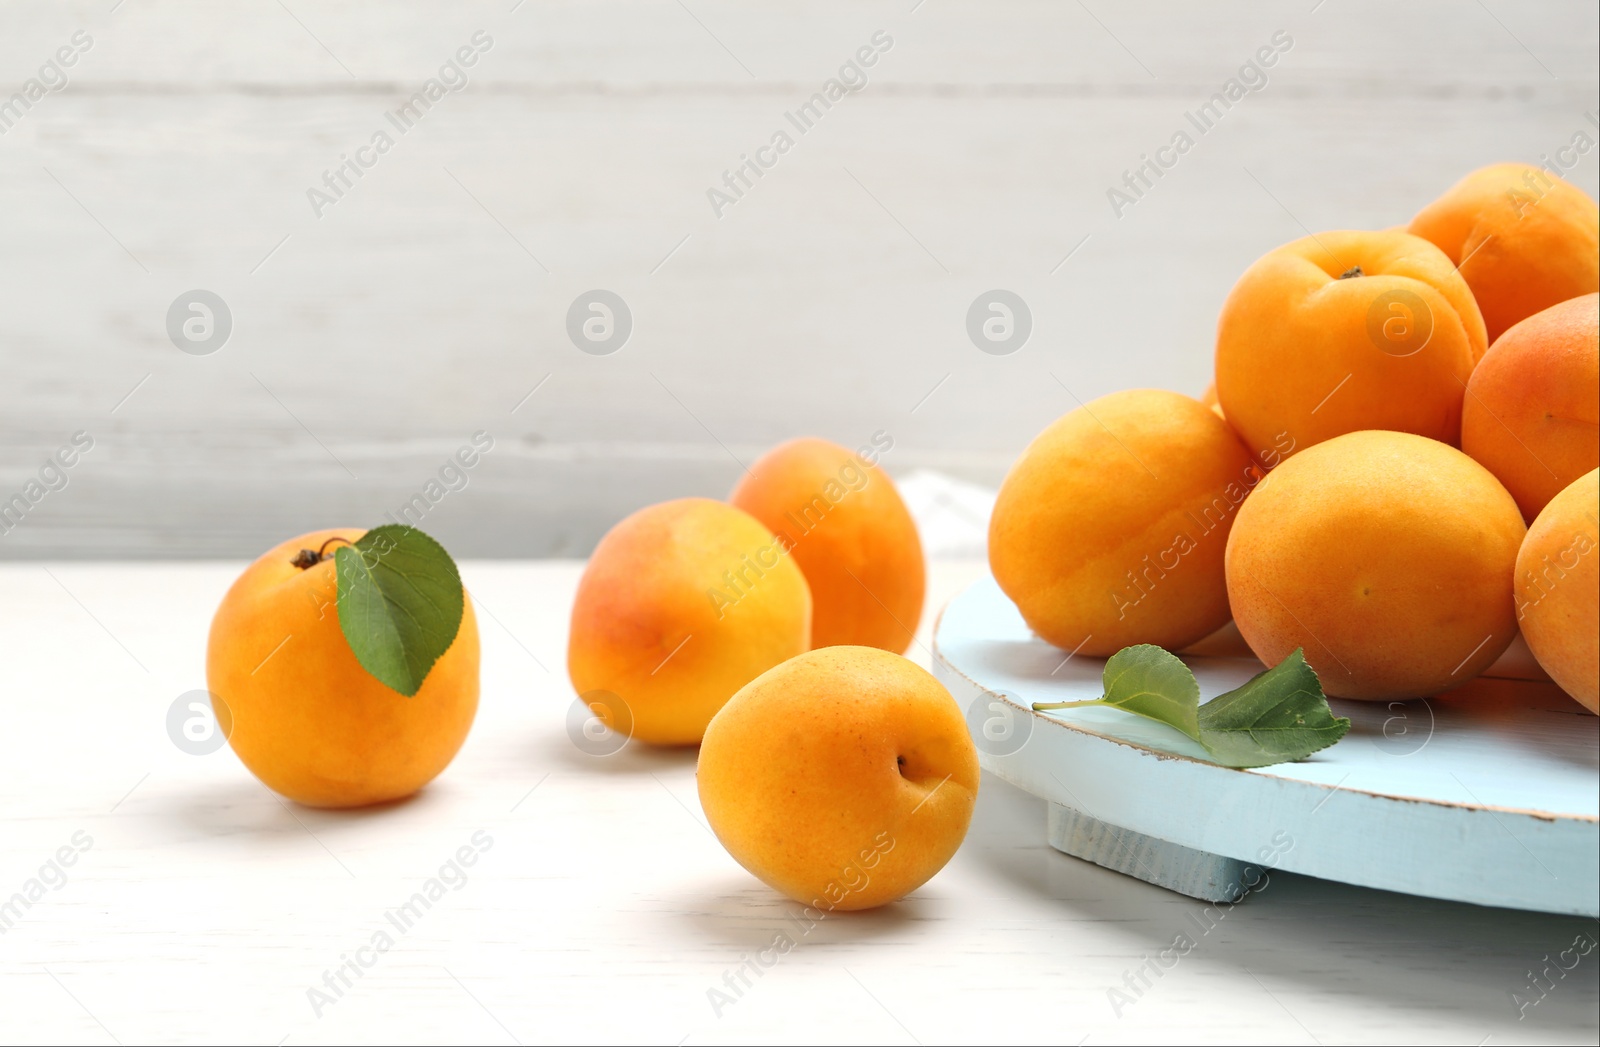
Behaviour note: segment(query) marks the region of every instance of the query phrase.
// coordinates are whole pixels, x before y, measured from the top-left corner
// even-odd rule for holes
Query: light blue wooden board
[[[944,610],[935,631],[934,670],[967,712],[984,767],[1030,792],[1106,823],[1190,849],[1359,885],[1478,904],[1600,916],[1600,721],[1548,683],[1487,676],[1445,696],[1405,704],[1333,701],[1336,713],[1353,719],[1352,732],[1338,745],[1297,763],[1252,770],[1225,769],[1203,761],[1199,746],[1161,725],[1102,707],[1033,714],[1030,703],[1098,698],[1103,660],[1072,657],[1033,636],[1010,601],[987,577],[957,597]],[[1205,655],[1185,654],[1205,700],[1242,683],[1262,667],[1240,647],[1212,641]]]

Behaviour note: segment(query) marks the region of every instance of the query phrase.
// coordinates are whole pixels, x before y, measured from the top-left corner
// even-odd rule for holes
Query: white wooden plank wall
[[[855,444],[881,428],[894,436],[890,471],[930,467],[991,485],[1033,432],[1080,400],[1134,384],[1199,392],[1206,382],[1215,312],[1236,275],[1265,249],[1314,229],[1395,225],[1471,167],[1506,158],[1535,161],[1596,128],[1597,17],[1593,3],[1574,2],[1070,3],[920,2],[737,4],[710,0],[561,3],[158,2],[151,0],[0,5],[0,99],[18,90],[80,30],[92,39],[65,77],[0,135],[0,496],[22,488],[51,451],[82,429],[95,445],[0,543],[0,558],[244,556],[315,525],[374,523],[416,494],[473,432],[490,433],[495,446],[423,523],[462,556],[581,555],[625,511],[682,493],[719,495],[766,445],[802,432]],[[1106,194],[1281,29],[1293,40],[1266,77],[1120,218]],[[489,39],[461,90],[448,93],[319,218],[306,194],[481,29]],[[993,287],[1020,294],[1034,318],[1030,340],[1010,356],[979,353],[965,333],[968,306]],[[565,333],[568,305],[593,287],[621,294],[634,322],[627,344],[609,356],[580,353]],[[166,331],[169,305],[194,287],[220,294],[234,320],[227,344],[208,356],[180,353]],[[866,79],[801,136],[784,120],[880,30],[891,40]],[[783,127],[795,146],[718,218],[706,190]],[[1593,195],[1600,153],[1589,152],[1568,175]]]

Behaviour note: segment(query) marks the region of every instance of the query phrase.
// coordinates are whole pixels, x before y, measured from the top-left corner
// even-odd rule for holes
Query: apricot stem
[[[1364,275],[1362,268],[1358,265],[1341,274],[1340,279],[1347,279],[1356,277],[1360,277]]]
[[[1069,702],[1045,703],[1032,703],[1032,709],[1036,711],[1044,711],[1109,704],[1103,699],[1088,700]]]
[[[291,561],[292,565],[302,570],[308,569],[325,559],[328,546],[335,542],[342,542],[353,545],[349,540],[341,536],[333,536],[324,541],[317,550],[300,549]]]

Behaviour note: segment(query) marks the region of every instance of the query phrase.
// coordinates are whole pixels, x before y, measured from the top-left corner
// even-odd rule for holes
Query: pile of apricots
[[[1521,632],[1538,663],[1564,691],[1594,713],[1600,684],[1600,543],[1596,468],[1600,465],[1600,215],[1586,193],[1538,168],[1502,163],[1469,174],[1399,229],[1318,233],[1276,248],[1247,268],[1222,306],[1216,337],[1214,384],[1200,400],[1157,390],[1126,390],[1089,403],[1051,424],[1029,446],[1004,481],[989,527],[993,575],[1037,635],[1066,650],[1105,657],[1135,642],[1182,650],[1233,620],[1253,653],[1272,666],[1300,647],[1330,696],[1387,701],[1431,696],[1464,684],[1493,664]]]
[[[619,522],[598,544],[579,583],[571,618],[567,664],[574,687],[596,716],[616,731],[656,745],[700,745],[696,776],[702,807],[717,837],[739,863],[776,890],[823,912],[880,906],[917,888],[947,863],[965,837],[976,798],[979,764],[963,715],[947,691],[926,671],[904,657],[922,617],[926,570],[917,527],[892,481],[877,464],[888,434],[855,452],[818,438],[785,442],[751,464],[726,501],[690,497],[646,507]]]
[[[856,452],[814,437],[789,441],[752,463],[727,500],[684,498],[645,507],[617,523],[597,545],[580,579],[571,614],[567,665],[574,688],[592,716],[582,728],[660,746],[699,746],[697,778],[706,819],[732,856],[771,887],[824,913],[879,906],[914,890],[944,866],[965,838],[980,779],[975,749],[957,703],[929,673],[904,657],[923,614],[926,569],[917,527],[893,482],[876,463],[893,441],[882,432]],[[459,628],[411,697],[399,695],[362,666],[343,632],[333,543],[355,544],[366,532],[341,528],[300,536],[264,554],[233,584],[214,617],[208,651],[208,683],[219,723],[240,760],[274,791],[313,807],[355,807],[408,797],[443,771],[463,744],[478,707],[480,646],[471,600],[466,598]]]

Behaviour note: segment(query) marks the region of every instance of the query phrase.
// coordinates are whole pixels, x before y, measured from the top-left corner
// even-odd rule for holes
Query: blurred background
[[[881,463],[905,485],[939,556],[981,541],[983,497],[1035,431],[1080,402],[1122,387],[1205,388],[1216,312],[1238,273],[1268,248],[1317,230],[1398,225],[1467,171],[1493,161],[1552,162],[1594,196],[1597,128],[1597,9],[1591,0],[1189,4],[919,0],[738,4],[710,0],[423,2],[39,2],[0,4],[0,492],[12,511],[0,526],[0,559],[248,557],[315,526],[371,526],[403,511],[463,557],[582,556],[622,514],[669,496],[723,494],[762,450],[793,435],[818,434],[852,447],[890,440]],[[44,464],[77,439],[70,468]]]

